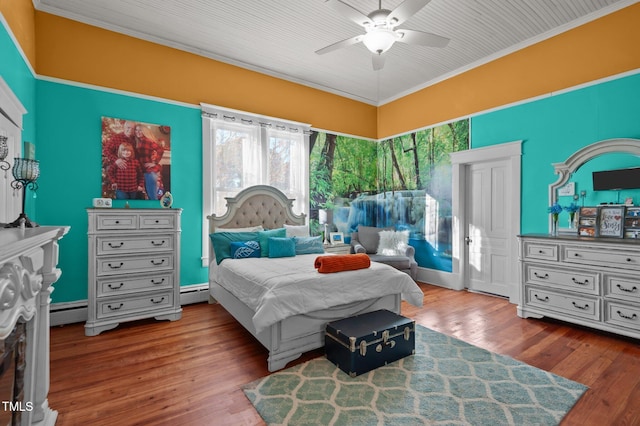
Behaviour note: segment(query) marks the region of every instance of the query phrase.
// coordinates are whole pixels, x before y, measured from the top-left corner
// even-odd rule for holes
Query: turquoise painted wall
[[[0,25],[0,75],[11,89],[27,111],[23,118],[23,131],[22,135],[24,140],[36,143],[36,97],[35,78],[20,53],[15,47],[14,41],[7,32],[4,26]],[[26,204],[26,209],[27,215],[31,218],[35,218],[35,202],[29,195]],[[13,166],[13,158],[22,153],[9,152],[7,159]]]
[[[101,196],[101,116],[107,116],[170,126],[172,134],[171,181],[175,208],[182,208],[181,273],[181,286],[207,282],[207,270],[201,266],[202,158],[201,116],[199,108],[173,104],[46,81],[38,79],[37,86],[38,142],[37,155],[41,163],[40,188],[38,192],[38,223],[50,225],[71,225],[71,232],[61,241],[60,264],[63,273],[53,297],[54,302],[82,300],[87,298],[87,221],[86,208],[90,206],[93,198]],[[160,208],[159,201],[138,200],[130,202],[131,207]],[[114,199],[114,207],[124,207],[124,201]]]
[[[472,149],[518,140],[523,140],[522,175],[521,233],[548,232],[548,185],[558,180],[551,164],[564,161],[578,149],[598,141],[613,138],[640,138],[640,73],[629,76],[473,117],[471,123],[471,139]],[[586,190],[585,205],[595,205],[601,202],[616,202],[617,194],[613,191],[592,191],[591,171],[640,166],[640,158],[628,155],[606,155],[588,163],[575,174],[572,180],[576,182],[577,191]],[[621,191],[621,199],[631,195],[636,205],[640,204],[640,190]],[[560,205],[568,205],[573,201],[570,197],[560,197]],[[560,217],[560,226],[566,226],[567,217]]]
[[[72,230],[60,241],[60,254],[59,265],[63,272],[52,296],[54,303],[82,300],[87,298],[87,228],[86,208],[91,205],[92,198],[100,196],[101,178],[101,116],[119,117],[172,126],[172,191],[175,208],[182,208],[181,285],[207,283],[207,269],[201,266],[202,148],[200,108],[173,104],[36,79],[4,26],[0,26],[0,74],[27,110],[23,124],[23,139],[36,144],[36,158],[40,160],[41,174],[35,200],[28,192],[27,215],[42,225],[70,225]],[[132,207],[159,207],[158,201],[138,201],[131,203]],[[122,201],[115,201],[113,206],[122,207]]]

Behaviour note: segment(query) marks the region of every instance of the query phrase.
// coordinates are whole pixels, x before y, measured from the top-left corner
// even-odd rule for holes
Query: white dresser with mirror
[[[520,281],[517,312],[520,317],[549,317],[634,338],[640,338],[640,238],[621,238],[627,234],[620,233],[619,238],[609,237],[591,237],[579,236],[577,230],[572,234],[552,235],[552,220],[549,214],[549,234],[528,234],[519,236]],[[558,189],[563,187],[577,170],[590,160],[608,153],[623,153],[638,156],[640,161],[640,139],[611,139],[591,144],[572,154],[565,162],[552,164],[559,179],[549,186],[549,207],[558,201]]]

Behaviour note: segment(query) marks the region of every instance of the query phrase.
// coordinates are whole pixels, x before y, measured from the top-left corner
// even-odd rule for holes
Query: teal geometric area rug
[[[268,425],[489,425],[557,425],[587,389],[586,386],[525,364],[509,357],[493,353],[421,326],[416,325],[416,354],[354,378],[344,373],[324,357],[318,358],[273,374],[244,386],[244,393]]]

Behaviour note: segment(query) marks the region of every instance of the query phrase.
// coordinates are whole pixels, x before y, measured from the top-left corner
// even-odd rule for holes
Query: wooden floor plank
[[[241,390],[243,385],[267,375],[267,351],[220,306],[204,304],[184,306],[182,320],[174,322],[147,320],[125,324],[94,337],[85,337],[83,323],[51,328],[51,386],[49,396],[50,406],[59,412],[57,426],[96,425],[260,425],[264,424]],[[563,421],[561,425],[640,425],[640,349],[638,341],[552,320],[520,319],[514,306],[505,299],[463,291],[453,291],[426,284],[420,284],[425,294],[423,307],[419,308],[403,303],[403,314],[414,319],[417,323],[492,351],[503,354],[585,384],[590,388]],[[321,349],[304,355],[289,365],[294,365],[324,354]]]

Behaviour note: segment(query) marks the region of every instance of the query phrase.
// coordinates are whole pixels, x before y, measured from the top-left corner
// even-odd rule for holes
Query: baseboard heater
[[[58,326],[87,321],[87,300],[82,301],[55,303],[51,304],[50,313],[50,326]],[[181,287],[180,296],[180,302],[181,306],[209,301],[209,285],[206,283]]]

